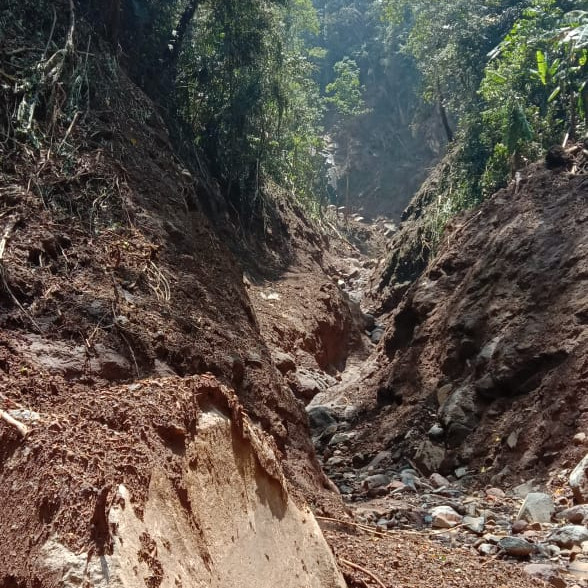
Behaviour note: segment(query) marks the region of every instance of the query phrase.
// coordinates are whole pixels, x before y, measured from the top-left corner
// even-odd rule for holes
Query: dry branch
[[[377,535],[383,535],[387,531],[380,530],[377,528],[370,527],[369,525],[363,524],[336,518],[326,517],[315,515],[315,518],[320,521],[323,521],[346,525]]]
[[[0,240],[0,263],[2,262],[7,242],[17,222],[18,218],[12,218],[8,224]]]
[[[364,573],[374,580],[381,588],[388,588],[380,579],[377,575],[363,567],[359,565],[342,558],[340,558],[341,563],[360,571]]]
[[[6,412],[0,409],[0,418],[10,425],[16,428],[23,437],[27,436],[29,431],[27,427],[19,421],[15,419]]]

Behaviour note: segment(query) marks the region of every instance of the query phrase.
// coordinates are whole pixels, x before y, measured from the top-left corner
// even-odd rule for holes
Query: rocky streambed
[[[524,569],[526,575],[558,587],[588,586],[588,455],[572,469],[554,469],[546,479],[527,479],[518,484],[502,487],[483,485],[484,474],[461,466],[445,477],[436,472],[426,476],[410,459],[404,458],[400,451],[387,450],[375,452],[357,451],[354,442],[360,432],[354,428],[353,410],[337,411],[327,406],[315,405],[308,408],[315,446],[325,472],[337,487],[348,507],[353,521],[378,536],[418,533],[437,544],[480,558],[480,562],[502,559]],[[586,445],[586,434],[580,433],[573,439],[576,445]]]

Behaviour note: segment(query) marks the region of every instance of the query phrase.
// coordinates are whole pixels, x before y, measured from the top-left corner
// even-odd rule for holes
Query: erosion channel
[[[455,14],[430,14],[430,3],[233,0],[66,0],[0,0],[0,588],[351,588],[588,586],[588,147],[580,72],[586,67],[585,14],[538,2],[487,3],[455,2],[476,15],[467,26],[488,26],[488,34],[452,25]],[[505,65],[490,81],[504,85],[511,70],[532,76],[520,88],[533,86],[549,116],[516,105],[496,115],[487,84],[484,118],[477,105],[455,103],[469,94],[438,75],[430,89],[429,69],[418,70],[417,40],[460,29],[473,36],[468,51],[482,51],[481,70],[514,58],[509,43],[531,48],[532,64]],[[464,170],[468,132],[486,144],[476,180],[444,188]],[[506,120],[521,136],[504,146],[494,125]],[[556,31],[521,40],[543,15]],[[544,154],[548,122],[566,138]],[[470,128],[451,133],[463,113],[464,123],[484,121],[486,134]],[[552,53],[531,45],[539,39],[567,57],[547,63]],[[465,52],[450,38],[442,56],[457,59]],[[487,64],[488,40],[506,44]],[[526,127],[537,123],[533,146]],[[454,202],[466,185],[467,202]],[[557,93],[548,85],[565,79]]]

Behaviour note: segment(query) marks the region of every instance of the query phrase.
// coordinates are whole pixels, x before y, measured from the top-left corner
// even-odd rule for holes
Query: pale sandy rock
[[[452,508],[448,506],[440,506],[432,509],[430,513],[432,517],[432,524],[433,528],[450,528],[462,523],[463,517]]]
[[[532,492],[527,495],[517,515],[517,519],[525,520],[531,523],[535,522],[544,523],[550,522],[555,509],[555,507],[551,496],[545,493]]]
[[[97,588],[142,588],[156,581],[161,588],[174,588],[181,586],[220,588],[245,588],[251,586],[262,588],[301,588],[344,588],[345,584],[311,510],[298,508],[287,494],[282,480],[269,474],[260,464],[272,459],[272,451],[250,426],[247,432],[248,438],[241,437],[227,416],[213,409],[202,414],[198,426],[199,434],[187,448],[182,484],[188,493],[182,503],[171,480],[161,469],[153,470],[143,517],[138,518],[131,504],[130,490],[121,485],[108,517],[110,528],[114,529],[112,554],[99,556],[94,552],[72,553],[59,536],[52,536],[45,544],[38,565],[58,575],[61,588],[72,588],[87,584]],[[198,521],[197,531],[193,521]]]
[[[579,463],[570,474],[569,483],[573,493],[575,501],[582,504],[588,502],[588,453]]]
[[[551,565],[534,563],[525,566],[524,571],[529,576],[543,581],[557,588],[566,588],[566,583],[560,574],[558,569]]]

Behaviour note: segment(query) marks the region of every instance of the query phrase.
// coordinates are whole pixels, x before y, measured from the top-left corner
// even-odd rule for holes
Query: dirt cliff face
[[[84,390],[55,390],[51,397],[35,404],[38,411],[25,442],[18,443],[2,430],[1,525],[4,541],[0,553],[1,586],[178,586],[241,586],[246,585],[273,586],[277,582],[295,588],[301,582],[317,588],[338,588],[344,584],[311,512],[298,508],[290,498],[272,439],[253,425],[232,392],[210,375],[185,378],[174,377],[144,380],[140,383],[96,390],[90,398]]]
[[[496,194],[477,210],[456,219],[448,229],[436,258],[409,291],[394,313],[383,344],[388,363],[379,381],[378,396],[383,408],[378,413],[380,435],[407,448],[423,470],[449,472],[462,464],[491,476],[527,470],[527,476],[555,461],[573,463],[575,450],[570,448],[572,436],[588,425],[587,311],[588,307],[588,215],[585,208],[588,189],[586,175],[560,171],[549,171],[539,164],[525,170],[520,182]]]

